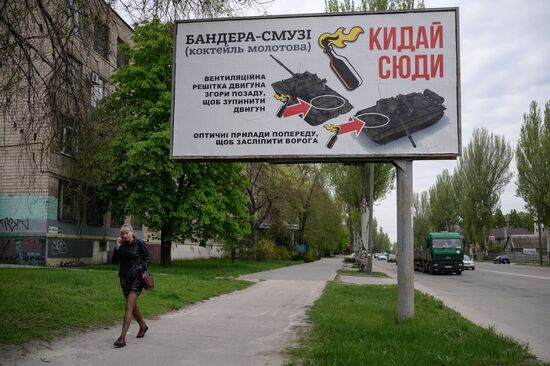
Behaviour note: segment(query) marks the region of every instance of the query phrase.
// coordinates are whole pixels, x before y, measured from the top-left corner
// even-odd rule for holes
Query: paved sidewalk
[[[120,326],[80,334],[57,340],[16,360],[4,360],[6,365],[98,365],[138,366],[165,365],[238,366],[283,365],[285,350],[292,346],[305,329],[306,310],[322,293],[327,281],[333,279],[342,263],[342,258],[330,258],[315,262],[281,269],[249,275],[242,277],[259,282],[246,289],[217,297],[159,317],[153,320],[147,320],[150,329],[143,339],[135,339],[139,327],[133,322],[127,338],[127,346],[116,350],[112,345],[120,330]]]

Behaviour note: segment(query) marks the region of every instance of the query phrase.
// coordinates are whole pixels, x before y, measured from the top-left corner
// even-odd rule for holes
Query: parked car
[[[464,255],[463,262],[463,268],[464,270],[468,269],[475,270],[475,267],[474,260],[469,257],[468,255]]]
[[[379,260],[385,260],[386,262],[387,258],[386,254],[382,253],[379,253],[378,257],[376,258]]]
[[[387,257],[387,262],[396,262],[396,255],[394,254],[389,254]]]
[[[495,256],[494,263],[501,264],[510,264],[510,260],[507,256],[503,255],[500,255],[496,257]]]
[[[350,254],[345,256],[344,259],[345,262],[355,262],[355,252],[354,252]]]

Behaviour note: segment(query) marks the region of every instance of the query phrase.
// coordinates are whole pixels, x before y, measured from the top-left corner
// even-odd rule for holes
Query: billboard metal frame
[[[172,68],[172,97],[171,120],[170,153],[170,159],[186,162],[258,162],[291,163],[341,162],[389,162],[397,160],[454,160],[462,155],[461,105],[460,71],[459,8],[455,7],[440,8],[378,11],[372,12],[330,13],[297,14],[287,15],[241,17],[183,20],[175,20],[173,33],[174,41]],[[386,154],[363,156],[347,155],[343,156],[331,155],[318,155],[313,156],[301,155],[289,156],[272,155],[226,156],[210,156],[206,155],[196,156],[180,156],[174,155],[174,113],[177,64],[176,66],[177,41],[178,24],[247,21],[251,20],[276,19],[323,18],[332,17],[339,17],[367,15],[420,13],[432,13],[435,12],[454,12],[455,26],[456,68],[456,92],[457,114],[457,127],[458,147],[457,151],[452,153],[402,154]]]

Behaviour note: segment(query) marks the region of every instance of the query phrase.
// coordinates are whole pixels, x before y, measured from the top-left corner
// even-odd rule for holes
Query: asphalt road
[[[550,362],[550,267],[543,268],[530,266],[484,263],[476,263],[476,269],[466,271],[460,276],[454,274],[448,275],[431,275],[415,271],[415,288],[437,297],[475,323],[485,326],[493,326],[501,333],[512,337],[523,343],[528,343],[531,351],[538,357]],[[393,263],[375,260],[373,270],[384,272],[391,276],[396,278],[397,266]]]

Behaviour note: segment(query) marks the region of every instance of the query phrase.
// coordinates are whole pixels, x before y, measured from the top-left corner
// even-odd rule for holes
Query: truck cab
[[[415,251],[414,262],[415,270],[421,270],[426,273],[451,273],[462,274],[463,268],[463,239],[460,234],[451,232],[439,232],[428,234],[425,242],[420,250]]]

